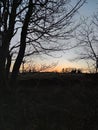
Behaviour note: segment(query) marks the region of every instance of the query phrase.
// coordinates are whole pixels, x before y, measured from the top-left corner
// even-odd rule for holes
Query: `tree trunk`
[[[5,67],[6,55],[6,50],[2,47],[0,47],[0,87],[6,87],[7,85],[7,83],[5,71]]]
[[[26,45],[24,43],[24,47],[20,48],[20,50],[14,65],[11,76],[11,81],[10,81],[12,86],[16,83],[17,75],[18,77],[19,69],[20,67],[24,56],[25,48]]]
[[[6,66],[6,77],[8,81],[9,79],[10,70],[11,64],[12,56],[11,53],[10,55],[8,51],[7,61]]]
[[[32,14],[33,7],[32,2],[32,0],[29,0],[29,8],[27,13],[25,17],[24,23],[22,29],[21,34],[20,47],[19,52],[13,67],[11,78],[11,85],[13,86],[16,82],[17,77],[19,72],[19,69],[21,65],[24,55],[26,46],[26,39],[27,31],[30,19],[30,18]]]
[[[6,66],[5,66],[8,53],[9,47],[10,42],[13,36],[15,24],[15,20],[17,15],[16,14],[17,9],[20,4],[21,4],[22,0],[21,0],[17,2],[14,0],[11,6],[10,6],[8,1],[5,1],[5,3],[3,3],[3,9],[0,8],[0,12],[1,10],[0,15],[1,20],[0,23],[1,21],[0,25],[1,23],[0,27],[1,29],[1,25],[3,27],[2,38],[2,46],[0,48],[0,87],[2,86],[3,88],[8,85],[7,81],[6,70]],[[9,14],[9,10],[11,11]],[[3,24],[2,22],[3,20]]]

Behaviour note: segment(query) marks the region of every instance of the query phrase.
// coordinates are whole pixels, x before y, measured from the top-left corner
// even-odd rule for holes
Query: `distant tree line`
[[[62,68],[62,71],[60,72],[65,73],[78,74],[82,73],[82,70],[81,69],[71,68]]]

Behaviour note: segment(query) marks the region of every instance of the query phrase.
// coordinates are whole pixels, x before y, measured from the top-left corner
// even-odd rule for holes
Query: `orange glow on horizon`
[[[20,67],[20,72],[25,71],[25,72],[29,72],[29,71],[34,72],[35,71],[35,72],[38,72],[39,71],[39,72],[59,72],[59,73],[62,72],[62,71],[64,68],[65,72],[70,72],[72,69],[77,69],[77,70],[79,69],[80,70],[84,73],[89,72],[88,69],[85,68],[75,67],[70,65],[70,66],[62,66],[62,65],[57,65],[56,67],[54,67],[53,68],[51,67],[51,68],[49,68],[47,67],[47,69],[44,69],[42,71],[40,71],[40,68],[41,66],[40,65],[35,65],[34,67],[33,65],[28,65],[28,64],[25,64],[23,69],[23,65],[21,65],[21,67]],[[23,70],[24,69],[24,70]]]

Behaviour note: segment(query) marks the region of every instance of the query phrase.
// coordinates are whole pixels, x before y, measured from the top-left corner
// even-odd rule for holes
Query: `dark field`
[[[0,94],[0,130],[98,130],[98,75],[90,74],[68,74],[48,73],[37,73],[33,74],[25,74],[20,76],[18,80],[18,84],[13,89],[12,87],[13,92],[11,93],[5,92],[5,91]]]

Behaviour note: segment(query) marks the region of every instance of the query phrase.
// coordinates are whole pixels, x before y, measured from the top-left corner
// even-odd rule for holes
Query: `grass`
[[[97,125],[98,119],[98,77],[97,75],[73,74],[66,74],[48,73],[44,73],[36,74],[38,73],[34,74],[28,75],[23,75],[19,77],[18,83],[16,87],[13,92],[13,93],[4,92],[0,94],[1,95],[0,100],[0,129],[5,130],[98,130],[98,123]]]

